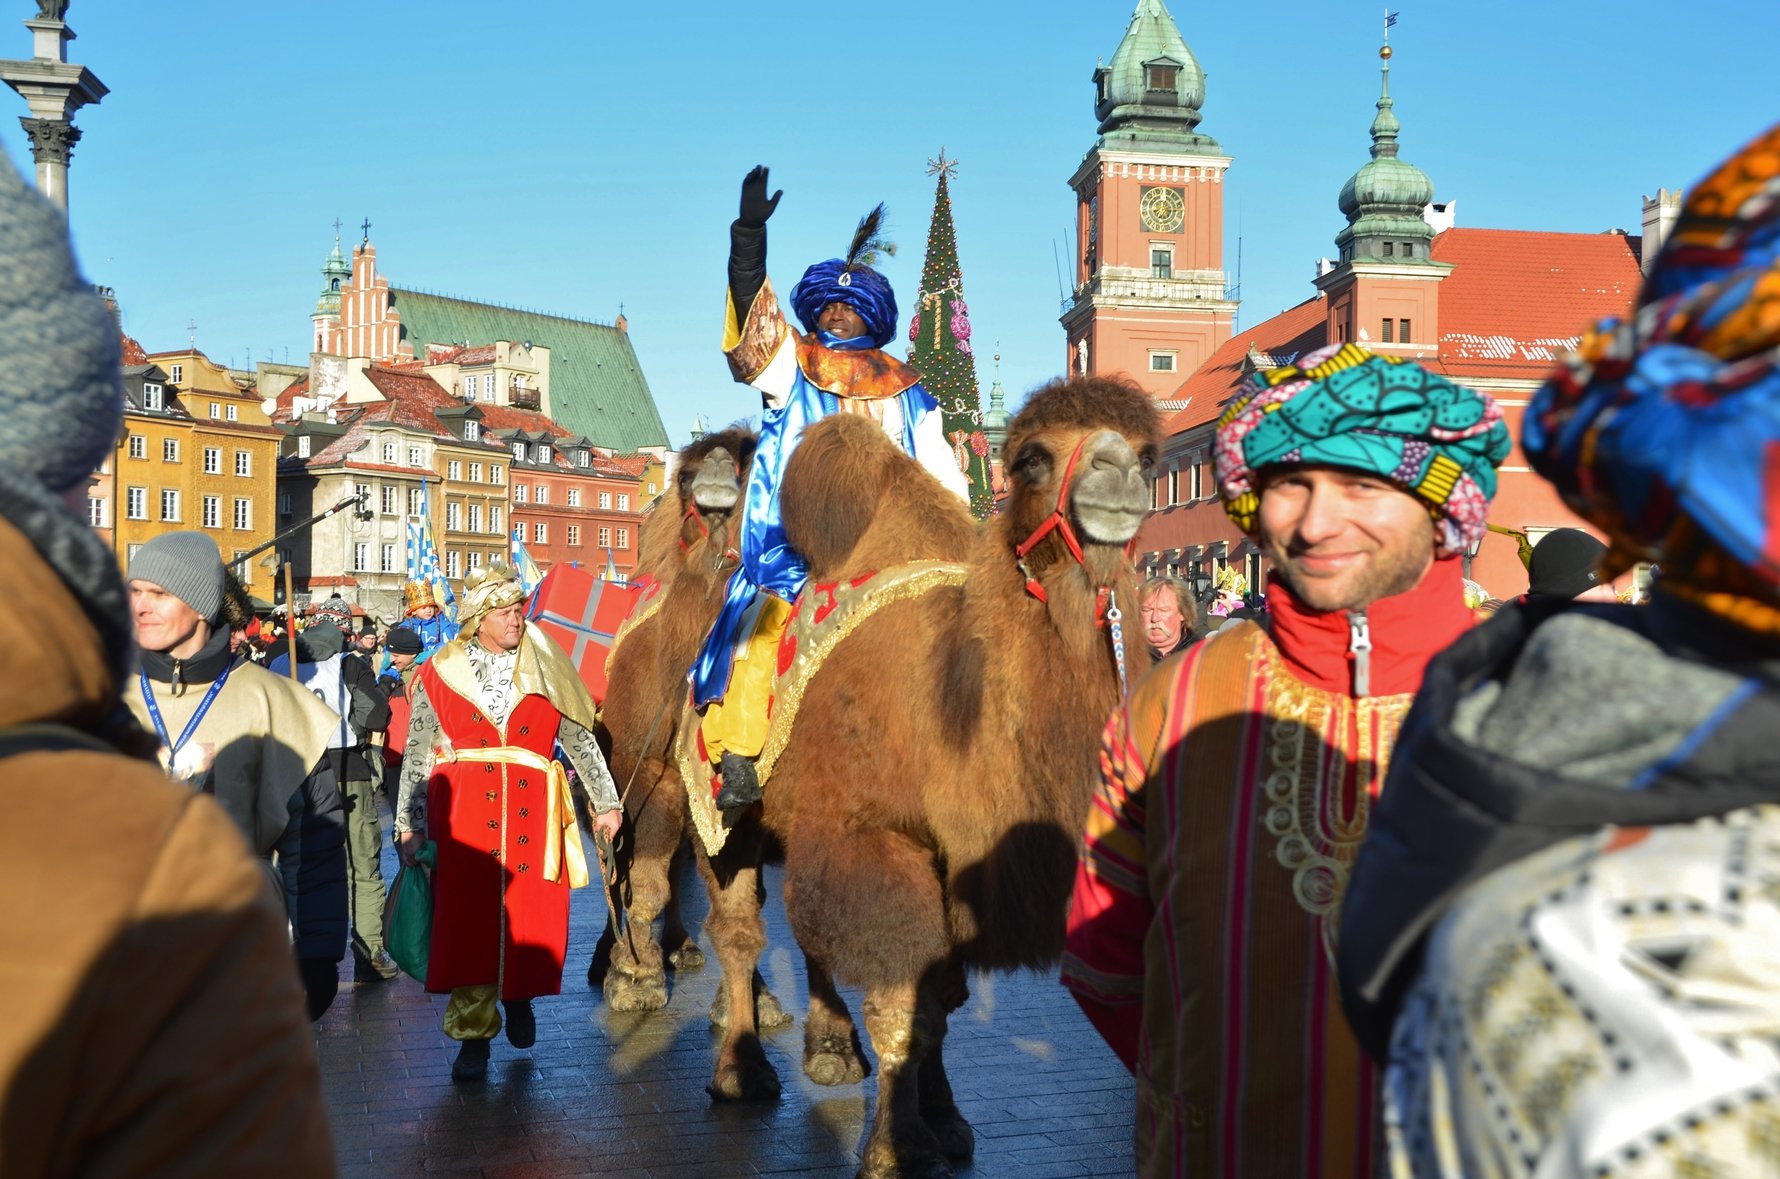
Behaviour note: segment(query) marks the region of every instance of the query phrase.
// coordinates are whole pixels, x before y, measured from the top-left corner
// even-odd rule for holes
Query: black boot
[[[763,795],[753,760],[731,752],[725,752],[720,759],[719,769],[723,784],[715,799],[716,806],[723,811],[736,811],[744,809],[761,800]]]
[[[461,1041],[460,1050],[452,1066],[451,1077],[454,1082],[482,1081],[486,1076],[490,1054],[490,1041],[485,1039],[471,1039]]]
[[[535,1017],[529,1000],[517,1000],[515,1001],[503,1001],[506,1017],[506,1034],[511,1046],[520,1049],[528,1049],[534,1045],[536,1033]]]

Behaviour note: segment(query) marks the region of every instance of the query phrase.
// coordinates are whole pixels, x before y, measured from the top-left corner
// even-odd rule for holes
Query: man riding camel
[[[894,253],[878,236],[884,211],[881,205],[861,221],[847,255],[811,265],[791,293],[792,307],[807,335],[791,330],[766,275],[766,224],[783,192],[768,194],[768,169],[757,165],[743,180],[738,219],[732,224],[724,350],[737,381],[752,385],[763,397],[763,423],[746,490],[739,567],[731,579],[724,606],[691,672],[695,704],[705,710],[701,731],[709,759],[722,774],[716,802],[724,810],[744,809],[762,797],[753,762],[768,735],[767,708],[778,644],[807,575],[803,561],[785,540],[777,494],[785,467],[805,426],[836,411],[869,416],[948,488],[967,499],[969,486],[944,437],[936,400],[921,386],[915,371],[881,350],[896,336],[898,310],[889,282],[872,267],[878,252]]]

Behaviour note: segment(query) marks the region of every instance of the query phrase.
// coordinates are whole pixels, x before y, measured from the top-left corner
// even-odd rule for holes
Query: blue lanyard
[[[154,696],[149,678],[144,671],[139,669],[140,688],[153,725],[162,743],[168,746],[170,758],[179,752],[194,734],[228,678],[233,666],[232,664],[224,668],[223,672],[213,683],[201,701],[176,742],[171,740]]]

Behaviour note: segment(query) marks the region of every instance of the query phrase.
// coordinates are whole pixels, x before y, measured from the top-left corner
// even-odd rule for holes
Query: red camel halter
[[[695,502],[687,505],[682,517],[682,533],[678,541],[681,552],[686,553],[690,551],[691,545],[684,537],[684,523],[688,518],[698,526],[701,540],[708,540],[712,534]],[[723,549],[719,563],[730,562],[740,564],[740,555],[733,545]]]
[[[1025,558],[1046,536],[1055,531],[1060,535],[1068,551],[1078,565],[1085,564],[1084,551],[1066,510],[1076,468],[1088,437],[1078,442],[1064,470],[1055,508],[1015,550],[1018,568],[1026,579],[1025,588],[1039,602],[1048,604],[1048,593],[1026,565]],[[1121,615],[1110,585],[1103,584],[1096,587],[1096,628],[1110,625],[1112,649],[1122,700],[1127,693],[1127,678]]]

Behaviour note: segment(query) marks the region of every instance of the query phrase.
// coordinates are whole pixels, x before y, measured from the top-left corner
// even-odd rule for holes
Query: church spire
[[[1432,182],[1420,169],[1399,158],[1398,137],[1402,128],[1389,92],[1390,63],[1393,53],[1387,39],[1378,52],[1381,59],[1381,94],[1375,105],[1377,112],[1371,126],[1371,159],[1351,177],[1341,191],[1338,204],[1348,223],[1335,238],[1342,262],[1361,260],[1426,262],[1433,231],[1422,215],[1435,194]]]
[[[1102,146],[1188,154],[1220,155],[1222,150],[1215,140],[1197,131],[1205,95],[1204,73],[1162,0],[1140,0],[1111,62],[1095,69],[1096,107]]]

